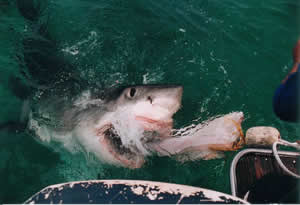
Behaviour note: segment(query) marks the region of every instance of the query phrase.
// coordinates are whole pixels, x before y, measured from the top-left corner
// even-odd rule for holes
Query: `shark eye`
[[[129,92],[129,97],[133,98],[134,97],[136,93],[136,89],[135,88],[131,88]]]

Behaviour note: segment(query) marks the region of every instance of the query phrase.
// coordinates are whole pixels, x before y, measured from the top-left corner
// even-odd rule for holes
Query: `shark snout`
[[[155,89],[147,95],[147,100],[154,106],[159,106],[169,110],[170,113],[175,113],[181,106],[182,97],[183,91],[183,87],[179,85],[171,85],[169,86],[162,86]]]

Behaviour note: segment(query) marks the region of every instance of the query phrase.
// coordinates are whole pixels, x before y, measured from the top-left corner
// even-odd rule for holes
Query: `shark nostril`
[[[153,101],[151,97],[149,96],[148,95],[147,100],[149,100],[152,105],[152,101]]]

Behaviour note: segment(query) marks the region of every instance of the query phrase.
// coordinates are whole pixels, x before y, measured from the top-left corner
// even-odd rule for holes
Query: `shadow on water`
[[[64,177],[57,171],[57,165],[61,163],[59,154],[54,152],[48,148],[43,146],[35,141],[30,133],[24,132],[27,123],[19,119],[23,111],[20,105],[41,85],[54,81],[49,76],[50,71],[56,77],[62,67],[66,68],[66,64],[60,59],[58,50],[53,42],[49,43],[49,36],[46,29],[39,19],[40,15],[42,15],[44,10],[42,1],[26,0],[19,0],[17,1],[0,1],[0,10],[13,13],[11,7],[17,7],[19,11],[28,22],[28,26],[32,33],[23,37],[22,48],[23,53],[17,53],[9,57],[13,59],[17,59],[19,64],[22,75],[9,74],[8,88],[19,98],[18,100],[8,94],[6,95],[7,99],[11,98],[11,104],[16,106],[13,109],[16,114],[6,119],[1,118],[0,133],[0,154],[1,158],[0,165],[0,179],[2,186],[0,189],[0,203],[22,203],[34,193],[50,184],[64,182]],[[26,76],[30,80],[32,76],[36,76],[41,81],[27,83],[23,80]],[[15,28],[11,28],[12,33],[20,32]],[[16,42],[12,45],[20,45],[20,43]],[[2,103],[7,102],[2,99]],[[30,76],[25,75],[29,72]],[[9,23],[9,18],[6,19]],[[32,68],[29,70],[25,69]]]

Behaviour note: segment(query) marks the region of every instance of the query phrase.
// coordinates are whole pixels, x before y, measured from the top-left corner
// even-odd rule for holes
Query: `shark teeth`
[[[110,124],[111,125],[106,125],[100,129],[98,131],[98,136],[103,135],[105,140],[106,148],[110,153],[117,161],[121,162],[122,166],[134,169],[135,168],[140,168],[144,163],[144,156],[136,150],[137,151],[134,151],[130,148],[127,147],[123,145],[120,137],[119,137],[114,129],[114,127]]]
[[[125,147],[122,143],[121,139],[117,134],[113,127],[112,126],[104,132],[105,137],[109,140],[111,145],[115,148],[115,150],[117,153],[122,155],[127,154],[131,155],[134,154],[131,150],[130,148]]]

